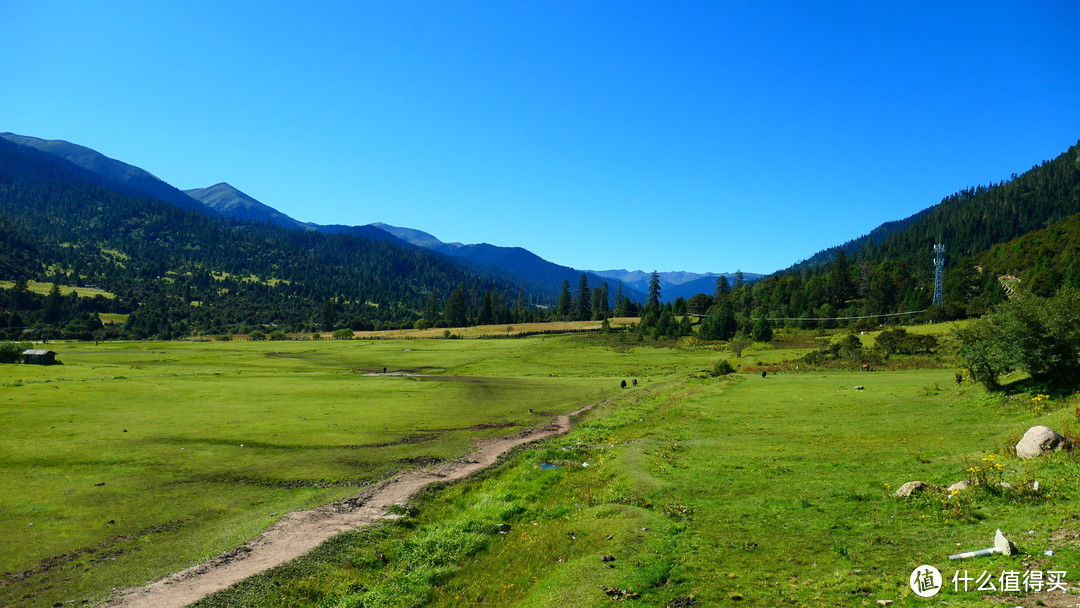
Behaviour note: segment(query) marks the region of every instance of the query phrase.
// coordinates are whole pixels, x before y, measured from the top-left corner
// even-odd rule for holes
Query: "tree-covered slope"
[[[503,298],[519,297],[521,286],[503,279],[468,272],[429,252],[399,247],[389,242],[344,234],[328,235],[209,216],[152,199],[131,196],[122,185],[36,150],[0,140],[0,235],[11,250],[0,261],[12,274],[10,278],[32,278],[65,284],[98,286],[116,295],[132,314],[124,327],[128,335],[173,337],[189,333],[240,331],[250,328],[310,329],[358,324],[364,326],[410,324],[435,296],[443,298],[464,284],[478,294],[490,290],[503,294]],[[24,327],[42,321],[37,313],[24,311],[18,317]],[[20,242],[33,243],[31,252],[18,247]],[[8,325],[13,327],[10,306],[6,308]]]
[[[969,188],[946,197],[936,205],[903,219],[883,224],[868,234],[835,247],[821,251],[795,266],[818,266],[832,261],[840,249],[852,256],[864,251],[867,258],[875,262],[887,259],[909,263],[921,263],[928,257],[927,252],[935,242],[946,243],[948,257],[955,259],[980,253],[995,245],[1048,226],[1080,211],[1080,169],[1078,165],[1078,146],[1074,145],[1053,160],[1044,162],[1021,174],[1000,183]]]
[[[176,188],[168,184],[145,170],[106,156],[92,149],[62,140],[48,140],[9,133],[0,133],[0,138],[19,145],[31,148],[69,162],[82,169],[105,178],[115,190],[137,196],[143,196],[160,200],[185,208],[213,215],[215,212]]]
[[[1004,273],[1020,274],[1036,293],[1049,295],[1080,274],[1076,261],[1078,233],[1076,214],[1080,212],[1080,149],[1074,145],[1065,153],[1003,183],[970,188],[946,197],[941,203],[914,216],[876,229],[868,236],[822,252],[797,265],[742,288],[724,299],[731,302],[741,330],[749,333],[753,319],[772,318],[781,323],[809,326],[842,324],[854,317],[874,316],[874,323],[888,319],[882,316],[925,311],[933,319],[949,319],[981,314],[1006,296],[997,279]],[[946,259],[942,307],[932,307],[934,286],[933,244],[945,243]]]

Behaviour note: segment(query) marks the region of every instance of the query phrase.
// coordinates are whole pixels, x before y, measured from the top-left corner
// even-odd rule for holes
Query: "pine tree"
[[[589,287],[588,282],[587,275],[582,272],[579,282],[576,299],[576,320],[588,320],[592,318],[592,293]]]
[[[731,289],[727,277],[721,274],[716,280],[716,288],[714,296],[714,301],[718,303],[727,297],[731,293]]]
[[[654,270],[651,275],[649,282],[647,303],[646,304],[646,308],[651,309],[655,309],[659,307],[659,301],[661,290],[660,280],[658,272]]]
[[[445,303],[443,317],[448,326],[453,327],[462,327],[468,325],[467,316],[466,293],[464,287],[460,287],[452,292]]]
[[[567,320],[570,318],[572,307],[572,298],[568,280],[564,280],[562,286],[557,305],[556,312],[559,318],[563,320]]]

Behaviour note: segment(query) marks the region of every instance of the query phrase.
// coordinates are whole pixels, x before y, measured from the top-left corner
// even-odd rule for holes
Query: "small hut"
[[[50,350],[40,349],[28,349],[23,352],[24,364],[51,365],[56,364],[56,352]]]

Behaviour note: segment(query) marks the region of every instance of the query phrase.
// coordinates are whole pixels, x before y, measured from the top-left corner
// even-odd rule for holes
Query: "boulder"
[[[894,497],[901,498],[924,492],[939,492],[943,489],[938,485],[921,481],[910,481],[905,483],[894,493]]]
[[[973,482],[968,480],[961,480],[951,485],[947,489],[950,493],[954,491],[961,491],[969,489],[973,484]]]
[[[1051,451],[1063,449],[1065,438],[1048,427],[1039,425],[1032,427],[1026,432],[1021,440],[1016,444],[1015,449],[1017,456],[1023,458],[1035,458]]]

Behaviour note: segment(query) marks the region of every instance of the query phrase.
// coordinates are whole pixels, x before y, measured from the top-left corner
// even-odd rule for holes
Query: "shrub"
[[[711,374],[716,377],[728,375],[736,371],[728,359],[720,359],[714,365]]]
[[[22,363],[22,352],[32,347],[29,342],[18,342],[6,341],[0,343],[0,363]]]
[[[354,337],[354,333],[352,329],[346,328],[342,328],[334,331],[332,334],[333,339],[338,340],[343,340],[350,339]]]
[[[937,339],[931,335],[910,334],[905,328],[893,328],[882,331],[877,338],[876,345],[889,354],[902,354],[906,355],[925,354],[931,354],[938,346]]]
[[[960,343],[957,354],[961,361],[989,391],[1001,388],[998,379],[1001,375],[1017,370],[1026,371],[1035,382],[1058,382],[1067,381],[1080,375],[1080,289],[1066,288],[1053,297],[1046,299],[1028,294],[1020,294],[995,308],[991,313],[954,332]]]

